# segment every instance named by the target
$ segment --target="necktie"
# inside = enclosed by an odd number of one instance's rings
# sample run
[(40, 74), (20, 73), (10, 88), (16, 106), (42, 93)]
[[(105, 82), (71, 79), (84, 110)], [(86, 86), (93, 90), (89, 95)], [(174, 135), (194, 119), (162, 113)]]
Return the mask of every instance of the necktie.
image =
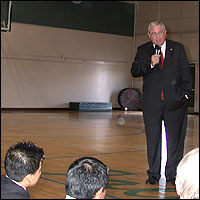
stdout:
[[(160, 54), (159, 52), (160, 56), (160, 63), (161, 69), (163, 69), (164, 59), (161, 49), (161, 47), (159, 48), (160, 50)], [(161, 100), (164, 100), (164, 95), (163, 90), (162, 88), (161, 95)]]
[(161, 47), (159, 47), (160, 53), (159, 52), (160, 56), (160, 61), (161, 69), (163, 69), (164, 58), (161, 50)]

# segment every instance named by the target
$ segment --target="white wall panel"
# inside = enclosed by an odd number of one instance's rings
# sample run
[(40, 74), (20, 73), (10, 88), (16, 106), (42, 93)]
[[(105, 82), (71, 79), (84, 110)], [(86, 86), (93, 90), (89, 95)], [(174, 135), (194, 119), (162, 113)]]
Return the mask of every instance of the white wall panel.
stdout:
[(112, 102), (114, 107), (119, 107), (117, 100), (117, 96), (121, 89), (131, 86), (131, 77), (130, 70), (132, 58), (132, 37), (123, 36), (65, 29), (42, 26), (13, 23), (11, 32), (2, 32), (1, 60), (2, 64), (1, 74), (2, 74), (1, 86), (2, 92), (1, 102), (2, 108), (45, 108), (68, 107), (70, 101), (74, 101), (83, 102), (87, 101), (92, 102)]
[(127, 66), (119, 65), (115, 66), (97, 65), (85, 64), (81, 65), (76, 63), (68, 63), (40, 62), (41, 63), (29, 60), (7, 59), (2, 59), (2, 67), (1, 72), (3, 75), (1, 80), (2, 90), (2, 106), (8, 108), (39, 108), (37, 107), (46, 108), (63, 107), (67, 108), (69, 106), (69, 102), (73, 101), (82, 102), (88, 101), (89, 102), (113, 102), (113, 107), (118, 107), (117, 98), (119, 91), (125, 87), (130, 86), (131, 80), (130, 71)]

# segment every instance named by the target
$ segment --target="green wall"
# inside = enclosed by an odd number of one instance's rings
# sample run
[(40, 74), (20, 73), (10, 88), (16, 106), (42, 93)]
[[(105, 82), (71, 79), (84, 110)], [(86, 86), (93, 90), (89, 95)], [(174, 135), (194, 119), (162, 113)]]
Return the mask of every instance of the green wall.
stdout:
[(133, 36), (134, 24), (134, 5), (122, 2), (110, 1), (78, 1), (81, 3), (77, 4), (72, 1), (12, 1), (12, 21), (21, 23), (41, 25), (55, 27), (80, 30), (90, 31), (94, 32), (107, 33), (119, 35), (129, 36)]

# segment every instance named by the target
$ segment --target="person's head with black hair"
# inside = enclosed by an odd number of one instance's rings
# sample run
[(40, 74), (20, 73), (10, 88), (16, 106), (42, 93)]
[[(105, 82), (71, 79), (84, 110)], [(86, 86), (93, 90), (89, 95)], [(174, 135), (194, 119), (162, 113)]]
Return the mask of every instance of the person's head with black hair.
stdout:
[(30, 141), (21, 141), (17, 143), (10, 146), (6, 154), (4, 162), (6, 175), (11, 179), (22, 184), (23, 186), (27, 188), (27, 187), (35, 185), (38, 181), (40, 177), (41, 173), (41, 168), (42, 162), (44, 159), (44, 153), (43, 149), (39, 147), (34, 143)]
[(106, 192), (106, 187), (108, 183), (109, 179), (109, 169), (104, 163), (97, 159), (92, 157), (83, 157), (74, 161), (70, 166), (67, 172), (66, 185), (65, 184), (66, 192), (66, 199), (68, 198), (83, 199), (104, 199)]

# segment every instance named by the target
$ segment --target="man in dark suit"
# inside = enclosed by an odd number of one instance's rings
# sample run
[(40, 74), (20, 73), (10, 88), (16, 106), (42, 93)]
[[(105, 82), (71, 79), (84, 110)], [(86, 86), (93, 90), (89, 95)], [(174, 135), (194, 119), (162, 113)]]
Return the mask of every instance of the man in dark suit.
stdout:
[(33, 186), (37, 183), (39, 179), (41, 174), (41, 170), (42, 162), (44, 159), (44, 154), (43, 149), (39, 147), (35, 144), (29, 141), (23, 141), (15, 144), (11, 145), (6, 154), (5, 160), (4, 160), (6, 175), (1, 175), (1, 199), (29, 199), (30, 197), (29, 193), (27, 189), (28, 187)]
[(133, 77), (138, 77), (143, 76), (143, 87), (142, 108), (145, 127), (147, 146), (147, 152), (149, 168), (147, 171), (149, 177), (146, 181), (146, 184), (157, 184), (160, 178), (161, 160), (161, 145), (162, 121), (163, 119), (166, 131), (167, 143), (167, 161), (165, 170), (165, 174), (167, 183), (175, 184), (176, 168), (183, 156), (185, 135), (186, 135), (188, 102), (192, 95), (192, 80), (188, 60), (183, 45), (180, 43), (166, 39), (166, 29), (164, 23), (157, 21), (149, 23), (148, 34), (150, 41), (138, 47), (136, 56), (131, 69), (131, 73)]

